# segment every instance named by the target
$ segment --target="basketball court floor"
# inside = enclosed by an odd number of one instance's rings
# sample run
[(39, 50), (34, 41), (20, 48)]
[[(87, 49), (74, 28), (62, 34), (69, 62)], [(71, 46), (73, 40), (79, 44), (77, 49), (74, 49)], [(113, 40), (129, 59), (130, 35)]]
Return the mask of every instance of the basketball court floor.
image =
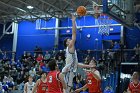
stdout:
[[(131, 87), (130, 83), (136, 81), (140, 82), (140, 76), (137, 80), (133, 80), (135, 72), (140, 74), (140, 0), (0, 0), (0, 93), (23, 93), (23, 91), (25, 91), (25, 84), (28, 80), (28, 76), (33, 75), (33, 81), (36, 82), (39, 77), (38, 72), (43, 71), (49, 71), (48, 63), (51, 58), (55, 59), (59, 67), (60, 73), (66, 64), (65, 59), (66, 55), (65, 54), (66, 50), (63, 44), (64, 38), (72, 38), (73, 32), (73, 22), (72, 15), (76, 16), (76, 35), (75, 48), (77, 52), (78, 62), (85, 64), (89, 64), (91, 60), (97, 61), (96, 68), (100, 73), (101, 79), (101, 86), (102, 93), (140, 93), (139, 87), (140, 83), (131, 85), (136, 91), (127, 91)], [(76, 74), (74, 82), (79, 82), (77, 83), (73, 83), (73, 87), (70, 93), (78, 93), (75, 90), (82, 87), (86, 82), (86, 76), (85, 68), (77, 68)], [(79, 93), (90, 93), (88, 89)], [(24, 92), (24, 93), (31, 93), (33, 92)], [(79, 76), (81, 78), (78, 80)]]

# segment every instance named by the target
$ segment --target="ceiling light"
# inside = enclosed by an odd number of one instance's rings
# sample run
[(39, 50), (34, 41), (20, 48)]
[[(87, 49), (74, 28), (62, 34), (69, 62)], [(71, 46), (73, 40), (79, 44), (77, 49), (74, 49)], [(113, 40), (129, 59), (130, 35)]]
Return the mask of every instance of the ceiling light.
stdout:
[(33, 7), (31, 6), (27, 6), (28, 9), (33, 9)]

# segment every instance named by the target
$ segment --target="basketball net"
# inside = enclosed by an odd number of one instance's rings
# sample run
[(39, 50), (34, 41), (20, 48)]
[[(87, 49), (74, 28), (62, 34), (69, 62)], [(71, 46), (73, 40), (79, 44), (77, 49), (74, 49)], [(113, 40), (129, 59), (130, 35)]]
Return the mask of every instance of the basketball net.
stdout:
[(112, 19), (104, 14), (100, 14), (100, 16), (96, 21), (96, 25), (99, 25), (98, 33), (102, 35), (104, 35), (108, 36), (110, 31), (110, 26), (112, 22)]
[(111, 22), (112, 24), (112, 19), (104, 14), (100, 12), (100, 7), (96, 5), (93, 3), (94, 15), (95, 21), (95, 25), (98, 25), (99, 27), (98, 32), (99, 34), (108, 36), (109, 34), (110, 28)]

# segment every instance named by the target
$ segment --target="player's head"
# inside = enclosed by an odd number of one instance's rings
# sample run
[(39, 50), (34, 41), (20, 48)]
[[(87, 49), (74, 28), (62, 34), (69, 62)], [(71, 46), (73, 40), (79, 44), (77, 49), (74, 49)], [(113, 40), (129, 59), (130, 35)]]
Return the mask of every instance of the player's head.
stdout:
[(29, 76), (28, 79), (29, 82), (32, 82), (33, 81), (33, 77), (31, 76)]
[(53, 59), (49, 61), (48, 66), (50, 70), (51, 71), (52, 71), (56, 70), (58, 66), (57, 65), (56, 60)]
[(96, 66), (97, 65), (96, 61), (92, 59), (89, 63), (90, 66)]
[(46, 78), (47, 74), (46, 72), (42, 71), (41, 74), (41, 78)]
[(64, 41), (64, 47), (67, 47), (69, 44), (71, 40), (70, 38), (65, 38)]
[(137, 72), (133, 72), (132, 79), (135, 80), (139, 80), (139, 73)]

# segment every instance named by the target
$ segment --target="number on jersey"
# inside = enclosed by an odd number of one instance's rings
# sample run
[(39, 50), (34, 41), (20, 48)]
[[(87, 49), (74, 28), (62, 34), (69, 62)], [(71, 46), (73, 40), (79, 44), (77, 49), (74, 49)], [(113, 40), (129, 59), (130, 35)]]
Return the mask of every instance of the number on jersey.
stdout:
[(92, 81), (90, 80), (88, 80), (88, 84), (92, 84)]
[(49, 76), (49, 83), (52, 83), (52, 76)]

